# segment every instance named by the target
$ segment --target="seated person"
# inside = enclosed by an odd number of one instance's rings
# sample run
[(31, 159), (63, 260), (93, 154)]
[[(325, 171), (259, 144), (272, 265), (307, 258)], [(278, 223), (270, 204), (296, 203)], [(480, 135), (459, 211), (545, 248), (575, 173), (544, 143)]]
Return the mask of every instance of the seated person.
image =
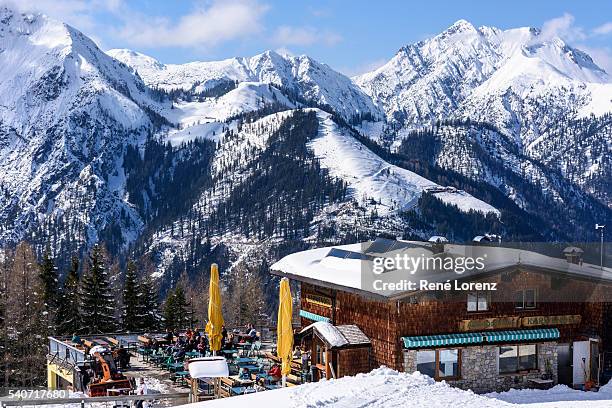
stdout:
[(74, 343), (78, 345), (82, 345), (82, 339), (75, 333), (74, 332), (71, 340), (73, 344)]
[(173, 357), (176, 359), (174, 360), (179, 360), (185, 357), (185, 348), (179, 348), (178, 350), (174, 352)]
[(259, 338), (256, 331), (254, 327), (251, 327), (251, 328), (248, 333), (248, 341), (253, 342), (257, 341)]
[(119, 348), (117, 351), (117, 357), (119, 368), (124, 369), (126, 369), (130, 367), (130, 358), (131, 356), (129, 352), (123, 346), (119, 346)]
[(271, 378), (271, 382), (276, 382), (280, 380), (282, 376), (281, 368), (279, 364), (275, 364), (269, 369), (268, 374)]
[(250, 373), (248, 368), (244, 367), (243, 366), (240, 370), (239, 377), (240, 380), (250, 380)]
[(197, 346), (197, 350), (200, 354), (205, 355), (208, 345), (205, 339), (205, 337), (201, 337), (199, 342)]

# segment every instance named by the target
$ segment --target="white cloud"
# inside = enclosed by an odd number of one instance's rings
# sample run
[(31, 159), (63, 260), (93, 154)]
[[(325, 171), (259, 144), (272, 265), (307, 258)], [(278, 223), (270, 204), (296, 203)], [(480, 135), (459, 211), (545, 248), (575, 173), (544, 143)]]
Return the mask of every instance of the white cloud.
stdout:
[(574, 25), (574, 16), (566, 12), (564, 15), (547, 21), (543, 24), (540, 36), (540, 41), (544, 41), (559, 37), (567, 41), (574, 41), (586, 39), (586, 35), (582, 28)]
[(321, 44), (329, 46), (333, 46), (342, 41), (342, 37), (338, 34), (327, 30), (319, 30), (313, 27), (289, 26), (286, 25), (278, 27), (274, 36), (274, 41), (281, 46), (287, 46), (291, 45), (298, 46), (307, 46), (317, 44)]
[(611, 34), (612, 32), (612, 21), (601, 25), (593, 29), (593, 33), (599, 35), (604, 35)]
[(210, 47), (226, 41), (246, 38), (263, 30), (262, 18), (268, 8), (254, 0), (215, 0), (206, 7), (199, 7), (191, 13), (183, 16), (175, 23), (164, 17), (154, 17), (135, 13), (125, 17), (123, 26), (117, 30), (116, 34), (131, 45), (146, 47)]

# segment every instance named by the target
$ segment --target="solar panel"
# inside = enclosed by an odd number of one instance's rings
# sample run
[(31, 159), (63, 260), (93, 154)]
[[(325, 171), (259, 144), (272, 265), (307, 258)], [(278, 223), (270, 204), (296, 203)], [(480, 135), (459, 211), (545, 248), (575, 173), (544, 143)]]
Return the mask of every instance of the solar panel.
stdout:
[(408, 248), (414, 248), (419, 246), (410, 243), (394, 240), (383, 238), (376, 238), (368, 248), (365, 252), (368, 253), (377, 253), (381, 254), (401, 249)]
[(358, 252), (350, 251), (334, 248), (330, 249), (330, 250), (326, 256), (329, 257), (334, 257), (344, 259), (357, 259), (366, 260), (372, 258), (366, 255)]

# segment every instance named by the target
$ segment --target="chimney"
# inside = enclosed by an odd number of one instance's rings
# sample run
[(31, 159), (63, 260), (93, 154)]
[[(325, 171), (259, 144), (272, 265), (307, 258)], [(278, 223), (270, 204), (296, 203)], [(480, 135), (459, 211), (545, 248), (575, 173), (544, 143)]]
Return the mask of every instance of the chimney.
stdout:
[(568, 263), (580, 265), (582, 265), (583, 259), (583, 255), (584, 251), (580, 248), (573, 246), (569, 246), (564, 249), (563, 252)]
[(427, 241), (430, 242), (432, 246), (432, 250), (433, 254), (437, 254), (442, 253), (445, 251), (445, 244), (449, 242), (448, 241), (445, 237), (441, 236), (433, 236)]

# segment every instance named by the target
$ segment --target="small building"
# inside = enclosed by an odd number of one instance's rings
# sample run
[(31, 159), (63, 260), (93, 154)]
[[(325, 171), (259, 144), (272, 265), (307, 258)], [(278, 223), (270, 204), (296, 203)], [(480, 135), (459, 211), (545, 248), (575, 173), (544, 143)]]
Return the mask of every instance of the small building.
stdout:
[[(562, 258), (556, 258), (529, 251), (498, 246), (454, 245), (439, 239), (429, 242), (378, 239), (365, 243), (313, 249), (289, 255), (272, 265), (271, 273), (297, 281), (300, 287), (300, 316), (302, 326), (315, 333), (314, 322), (323, 321), (332, 327), (355, 326), (370, 340), (369, 365), (364, 354), (353, 357), (364, 370), (384, 365), (400, 371), (419, 371), (462, 388), (482, 392), (562, 384), (578, 387), (596, 385), (599, 378), (601, 353), (612, 351), (612, 322), (610, 318), (612, 295), (612, 270), (588, 264), (577, 264)], [(391, 259), (401, 255), (414, 259), (457, 259), (468, 256), (488, 258), (483, 268), (469, 271), (415, 270), (415, 276), (426, 282), (427, 286), (412, 288), (402, 287), (399, 272), (391, 267), (382, 268), (380, 276), (390, 279), (397, 277), (398, 286), (373, 290), (366, 273), (380, 260)], [(318, 337), (332, 350), (332, 343), (319, 333)], [(321, 377), (331, 368), (321, 367)], [(450, 284), (450, 290), (440, 289)]]
[(329, 379), (353, 375), (370, 370), (370, 354), (371, 344), (369, 338), (355, 325), (343, 325), (335, 326), (327, 321), (318, 321), (303, 328), (297, 335), (297, 340), (302, 342), (306, 349), (310, 353), (312, 366), (315, 367), (315, 380), (323, 378)]

